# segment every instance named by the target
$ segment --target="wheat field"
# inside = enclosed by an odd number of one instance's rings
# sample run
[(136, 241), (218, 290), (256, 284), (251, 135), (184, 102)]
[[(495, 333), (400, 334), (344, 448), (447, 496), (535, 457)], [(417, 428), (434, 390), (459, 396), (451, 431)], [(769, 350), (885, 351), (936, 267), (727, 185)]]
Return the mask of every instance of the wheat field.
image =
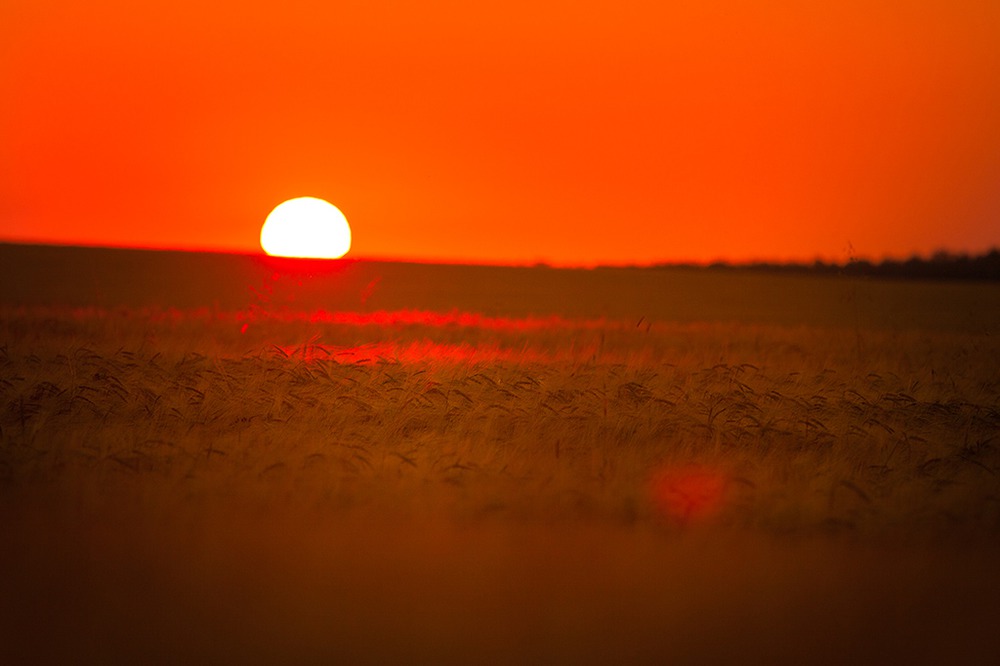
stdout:
[[(5, 295), (0, 304), (0, 524), (4, 525), (0, 619), (3, 663), (147, 661), (409, 663), (700, 663), (987, 662), (1000, 657), (1000, 559), (1000, 352), (997, 285), (887, 282), (699, 271), (509, 269), (360, 263), (329, 274), (296, 273), (242, 258), (215, 257), (212, 273), (169, 265), (197, 260), (180, 255), (137, 264), (132, 254), (96, 260), (81, 250), (64, 250), (60, 262), (8, 247)], [(45, 279), (69, 265), (79, 280)]]

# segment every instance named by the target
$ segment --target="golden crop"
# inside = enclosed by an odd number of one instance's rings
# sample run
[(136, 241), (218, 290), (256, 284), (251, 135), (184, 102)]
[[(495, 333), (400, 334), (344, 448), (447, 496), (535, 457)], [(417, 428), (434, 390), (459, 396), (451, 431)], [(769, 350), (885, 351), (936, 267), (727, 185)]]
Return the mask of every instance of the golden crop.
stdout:
[[(481, 269), (478, 283), (442, 279), (472, 269), (385, 266), (386, 285), (359, 271), (332, 276), (325, 291), (305, 280), (277, 280), (246, 305), (168, 307), (152, 277), (122, 283), (126, 305), (88, 303), (85, 281), (67, 286), (63, 305), (46, 304), (19, 281), (0, 307), (0, 566), (0, 661), (96, 662), (522, 663), (702, 662), (855, 663), (860, 661), (989, 662), (1000, 653), (996, 637), (1000, 516), (1000, 354), (992, 285), (843, 282), (808, 278), (627, 271), (563, 272)], [(324, 310), (325, 293), (342, 305), (361, 292), (362, 302)], [(675, 282), (689, 291), (657, 293)]]

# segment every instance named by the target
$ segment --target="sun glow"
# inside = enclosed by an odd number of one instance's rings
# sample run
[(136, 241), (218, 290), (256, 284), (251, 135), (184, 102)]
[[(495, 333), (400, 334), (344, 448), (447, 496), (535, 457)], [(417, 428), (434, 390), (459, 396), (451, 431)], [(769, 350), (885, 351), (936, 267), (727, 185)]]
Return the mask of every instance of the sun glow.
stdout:
[(262, 248), (269, 256), (333, 259), (343, 257), (351, 247), (351, 230), (346, 218), (340, 210), (324, 200), (312, 197), (302, 197), (288, 200), (275, 207), (267, 217), (261, 229), (260, 243)]

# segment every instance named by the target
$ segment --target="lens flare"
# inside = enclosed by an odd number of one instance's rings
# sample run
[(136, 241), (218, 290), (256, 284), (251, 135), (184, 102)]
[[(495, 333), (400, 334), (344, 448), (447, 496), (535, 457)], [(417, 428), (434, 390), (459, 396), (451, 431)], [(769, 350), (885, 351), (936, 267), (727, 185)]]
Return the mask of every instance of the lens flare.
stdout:
[(717, 514), (723, 507), (728, 481), (727, 476), (720, 471), (705, 467), (693, 466), (661, 468), (653, 474), (650, 485), (653, 504), (662, 516), (684, 524), (707, 519)]

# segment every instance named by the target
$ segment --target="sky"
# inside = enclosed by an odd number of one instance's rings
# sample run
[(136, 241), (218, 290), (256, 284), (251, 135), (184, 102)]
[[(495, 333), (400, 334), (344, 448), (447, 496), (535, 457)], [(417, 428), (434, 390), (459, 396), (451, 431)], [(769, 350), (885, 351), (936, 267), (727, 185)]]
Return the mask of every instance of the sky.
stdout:
[(319, 196), (341, 208), (353, 227), (352, 256), (429, 261), (574, 265), (905, 257), (942, 250), (978, 253), (1000, 245), (1000, 4), (994, 0), (786, 2), (646, 1), (359, 1), (2, 0), (0, 21), (0, 241), (258, 252), (260, 227), (271, 208), (293, 196)]

